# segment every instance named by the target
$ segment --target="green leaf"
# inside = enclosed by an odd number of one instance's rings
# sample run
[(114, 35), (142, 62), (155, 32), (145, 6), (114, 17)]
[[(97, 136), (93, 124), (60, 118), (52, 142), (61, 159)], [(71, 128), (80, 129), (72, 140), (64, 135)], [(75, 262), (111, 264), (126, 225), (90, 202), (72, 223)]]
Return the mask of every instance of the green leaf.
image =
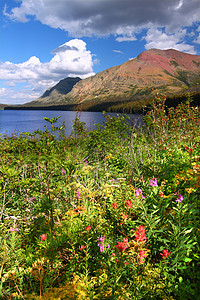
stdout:
[(182, 283), (183, 282), (183, 278), (181, 277), (179, 277), (179, 282)]
[(186, 262), (191, 262), (193, 260), (191, 258), (187, 257), (183, 260)]

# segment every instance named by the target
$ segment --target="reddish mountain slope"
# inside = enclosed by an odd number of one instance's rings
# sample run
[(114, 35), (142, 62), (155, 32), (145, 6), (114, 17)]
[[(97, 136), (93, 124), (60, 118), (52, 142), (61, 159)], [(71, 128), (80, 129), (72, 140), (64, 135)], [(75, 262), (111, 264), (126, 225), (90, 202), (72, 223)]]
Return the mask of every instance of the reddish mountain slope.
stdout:
[(177, 94), (182, 93), (186, 90), (200, 90), (200, 56), (181, 52), (173, 49), (165, 50), (152, 49), (143, 52), (134, 59), (128, 61), (120, 65), (98, 73), (94, 76), (87, 78), (76, 83), (70, 92), (64, 95), (51, 98), (47, 97), (40, 98), (34, 101), (34, 105), (50, 105), (73, 104), (82, 104), (85, 109), (86, 109), (99, 104), (116, 102), (133, 101), (146, 98), (150, 98), (152, 94), (152, 90), (168, 94)]

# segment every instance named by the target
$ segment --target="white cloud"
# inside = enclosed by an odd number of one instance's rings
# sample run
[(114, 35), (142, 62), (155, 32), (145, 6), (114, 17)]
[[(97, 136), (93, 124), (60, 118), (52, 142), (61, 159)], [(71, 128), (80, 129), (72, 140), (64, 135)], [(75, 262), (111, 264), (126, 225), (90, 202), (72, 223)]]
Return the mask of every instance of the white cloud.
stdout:
[(122, 54), (124, 53), (120, 50), (113, 50), (113, 52), (121, 54)]
[(8, 5), (4, 9), (4, 14), (13, 20), (23, 22), (27, 22), (31, 15), (42, 23), (50, 26), (54, 28), (60, 28), (66, 31), (72, 36), (78, 37), (95, 35), (99, 36), (103, 36), (111, 34), (119, 36), (121, 31), (125, 37), (129, 40), (134, 38), (134, 29), (139, 27), (146, 28), (152, 25), (159, 27), (166, 27), (166, 32), (172, 32), (183, 26), (190, 26), (195, 22), (199, 22), (199, 0), (151, 0), (141, 0), (137, 1), (129, 0), (83, 0), (58, 0), (55, 5), (55, 0), (40, 0), (35, 3), (35, 0), (21, 0), (18, 6), (11, 9), (10, 12)]
[(6, 104), (21, 104), (26, 103), (33, 100), (37, 98), (41, 95), (40, 93), (33, 90), (33, 88), (24, 87), (26, 88), (22, 88), (16, 89), (12, 88), (6, 89), (8, 88), (0, 88), (0, 93), (1, 103)]
[[(18, 83), (23, 83), (25, 82), (31, 85), (32, 89), (28, 89), (29, 95), (24, 98), (29, 97), (29, 101), (33, 98), (37, 98), (46, 89), (56, 84), (60, 80), (64, 78), (69, 76), (74, 77), (79, 77), (84, 78), (89, 76), (94, 75), (93, 66), (92, 55), (90, 51), (86, 49), (86, 43), (79, 39), (73, 39), (58, 47), (57, 49), (53, 50), (54, 56), (49, 62), (43, 63), (40, 62), (39, 58), (32, 56), (29, 60), (22, 63), (15, 64), (9, 61), (0, 63), (0, 79), (7, 81), (9, 86), (13, 86)], [(22, 95), (27, 94), (27, 89), (22, 89), (19, 96), (20, 100)], [(5, 102), (8, 98), (1, 96), (1, 103)], [(11, 99), (15, 98), (14, 94), (10, 96)], [(3, 90), (5, 96), (7, 91)], [(27, 98), (25, 102), (28, 102)]]
[(115, 39), (119, 42), (130, 41), (136, 41), (137, 39), (135, 36), (125, 35), (121, 36), (120, 36)]
[(143, 38), (147, 41), (146, 42), (145, 48), (148, 49), (155, 48), (163, 50), (172, 48), (181, 51), (185, 51), (192, 54), (195, 54), (194, 46), (184, 43), (183, 41), (186, 34), (186, 30), (180, 30), (175, 34), (167, 34), (161, 29), (152, 28), (147, 31), (147, 35)]
[[(169, 43), (168, 45), (164, 35), (161, 35), (162, 41), (154, 43), (153, 39), (148, 41), (148, 35), (146, 49), (150, 44), (167, 48), (174, 47), (180, 50), (193, 52), (193, 46), (185, 44), (183, 39), (177, 40), (177, 33), (184, 28), (193, 26), (195, 24), (199, 24), (199, 0), (134, 0), (83, 0), (58, 0), (55, 5), (55, 0), (38, 0), (36, 5), (35, 0), (19, 0), (15, 8), (10, 8), (8, 3), (4, 8), (4, 14), (12, 20), (22, 22), (28, 22), (31, 16), (38, 20), (43, 24), (47, 25), (53, 28), (59, 28), (68, 32), (68, 35), (79, 38), (85, 36), (105, 36), (114, 35), (119, 43), (126, 41), (132, 42), (137, 40), (136, 35), (144, 30), (149, 30), (161, 28), (165, 28), (166, 37), (169, 37)], [(57, 50), (60, 51), (59, 47)]]
[(200, 32), (194, 41), (194, 43), (200, 44)]

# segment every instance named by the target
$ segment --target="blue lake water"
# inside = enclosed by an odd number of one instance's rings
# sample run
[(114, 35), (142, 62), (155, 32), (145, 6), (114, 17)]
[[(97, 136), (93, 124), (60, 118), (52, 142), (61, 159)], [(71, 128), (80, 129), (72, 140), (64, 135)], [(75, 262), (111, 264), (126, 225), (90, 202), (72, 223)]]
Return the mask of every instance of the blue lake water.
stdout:
[[(99, 112), (84, 112), (78, 113), (74, 111), (64, 111), (30, 110), (0, 110), (0, 134), (2, 135), (4, 134), (9, 135), (18, 134), (22, 132), (32, 132), (37, 129), (44, 130), (44, 125), (48, 125), (49, 123), (42, 119), (45, 117), (52, 118), (60, 116), (60, 119), (57, 121), (56, 126), (60, 126), (65, 120), (66, 131), (66, 135), (70, 135), (75, 117), (78, 115), (80, 119), (80, 121), (85, 122), (88, 130), (91, 130), (95, 128), (95, 124), (102, 124), (105, 120), (103, 113)], [(142, 117), (139, 115), (129, 115), (132, 123), (140, 125), (142, 121)], [(116, 113), (108, 113), (112, 116), (117, 115)]]

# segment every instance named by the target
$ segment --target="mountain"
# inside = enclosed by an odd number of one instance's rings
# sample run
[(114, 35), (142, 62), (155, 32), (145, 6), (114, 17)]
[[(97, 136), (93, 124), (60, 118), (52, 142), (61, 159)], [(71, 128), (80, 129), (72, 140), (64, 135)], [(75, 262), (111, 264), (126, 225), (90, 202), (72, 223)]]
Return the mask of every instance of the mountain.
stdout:
[(75, 84), (81, 80), (81, 78), (77, 77), (75, 78), (69, 77), (60, 81), (53, 87), (52, 87), (45, 91), (41, 97), (33, 101), (26, 104), (27, 105), (33, 106), (38, 105), (46, 106), (47, 105), (53, 105), (57, 103), (57, 101), (59, 102), (63, 100), (64, 102), (65, 98), (65, 95), (69, 93), (72, 89)]
[[(27, 104), (33, 106), (64, 105), (69, 105), (75, 108), (79, 107), (84, 110), (101, 110), (114, 105), (130, 102), (137, 107), (140, 107), (148, 102), (153, 97), (153, 93), (158, 92), (167, 95), (180, 95), (187, 91), (191, 91), (200, 92), (200, 56), (181, 52), (173, 49), (163, 50), (155, 49), (151, 49), (143, 52), (134, 59), (132, 59), (118, 66), (110, 68), (98, 73), (94, 76), (81, 80), (78, 78), (74, 78), (74, 81), (70, 78), (74, 85), (70, 85), (71, 90), (65, 89), (65, 84), (68, 83), (68, 78), (61, 81), (54, 87), (48, 90), (38, 99)], [(62, 86), (61, 91), (57, 88)]]

